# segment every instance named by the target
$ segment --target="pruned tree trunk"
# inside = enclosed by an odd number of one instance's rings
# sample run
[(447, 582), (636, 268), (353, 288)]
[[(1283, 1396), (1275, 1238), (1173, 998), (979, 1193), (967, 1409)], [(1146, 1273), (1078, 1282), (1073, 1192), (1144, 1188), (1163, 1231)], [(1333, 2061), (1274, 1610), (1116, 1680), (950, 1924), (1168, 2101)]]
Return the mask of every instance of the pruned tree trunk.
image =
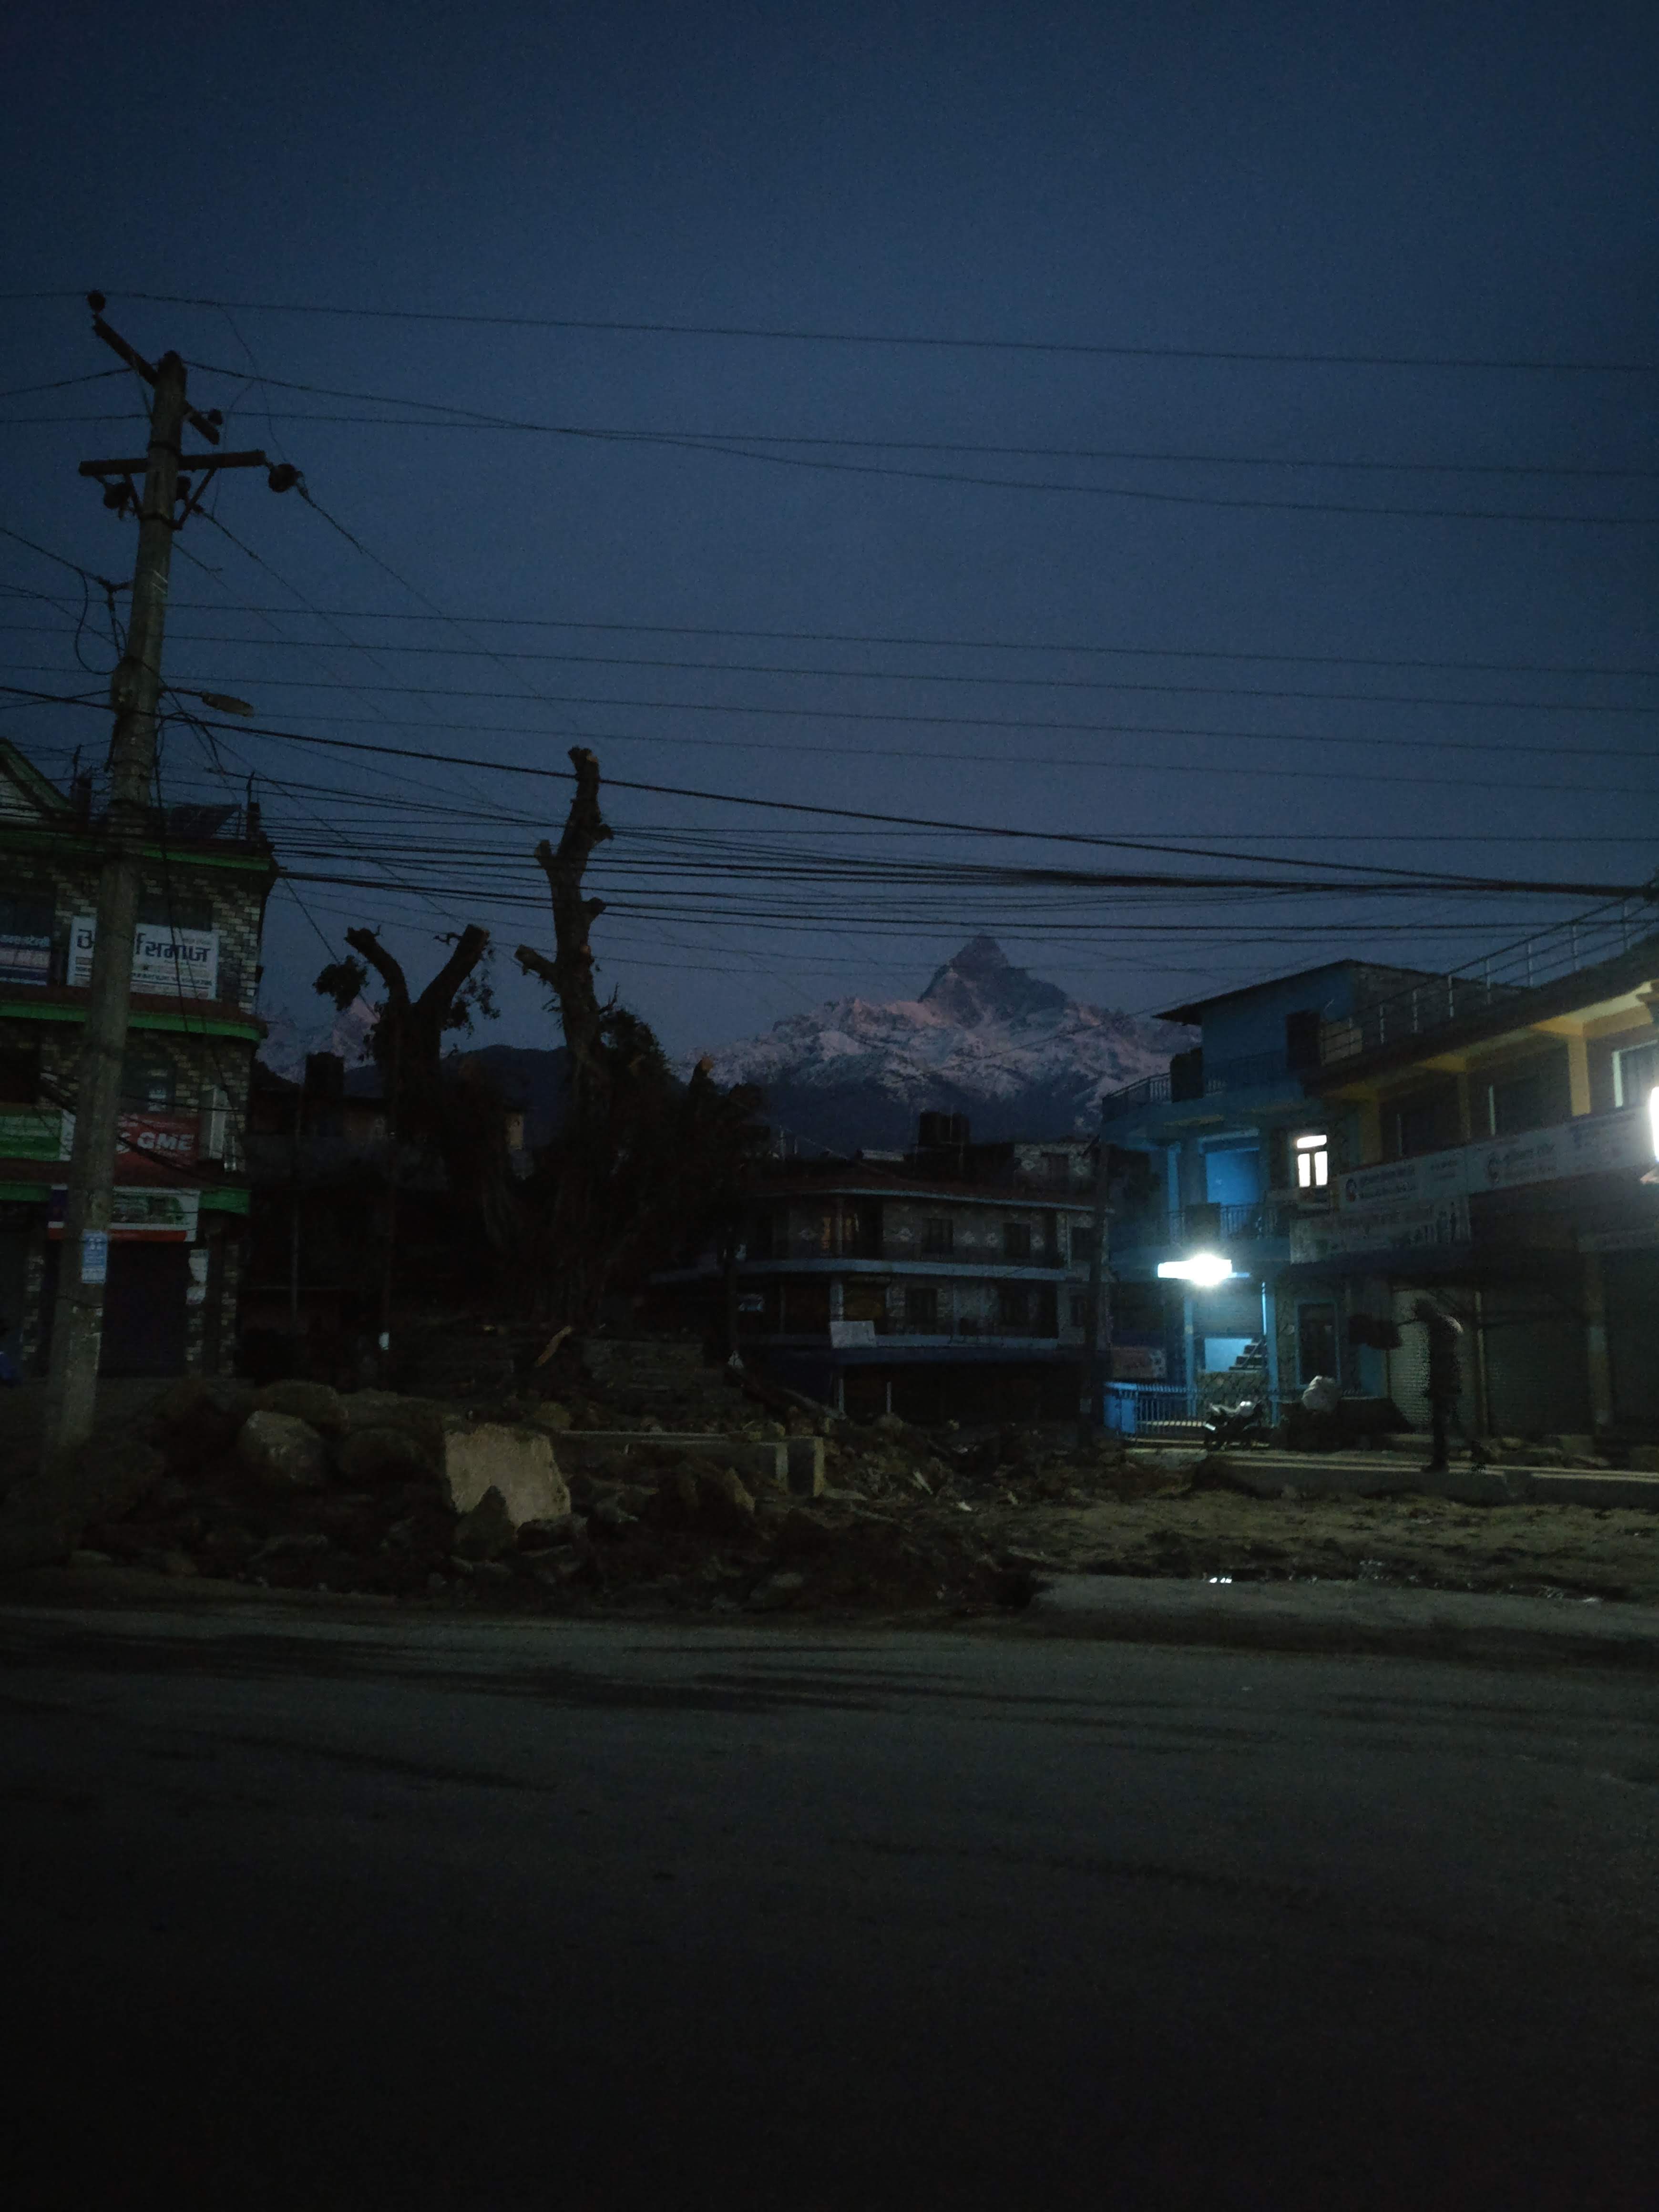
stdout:
[(576, 747), (568, 754), (575, 771), (576, 788), (557, 848), (544, 839), (535, 852), (550, 884), (556, 948), (552, 960), (526, 945), (519, 946), (515, 956), (523, 969), (549, 984), (556, 997), (570, 1061), (569, 1079), (573, 1103), (579, 1114), (587, 1109), (600, 1083), (599, 1049), (603, 1016), (593, 981), (593, 957), (588, 939), (592, 923), (605, 909), (603, 900), (583, 897), (582, 884), (586, 865), (595, 848), (615, 835), (599, 812), (599, 761), (589, 749)]
[(396, 1073), (388, 1088), (388, 1116), (399, 1130), (412, 1122), (412, 1135), (434, 1132), (443, 1036), (458, 994), (489, 945), (489, 931), (471, 924), (460, 934), (447, 963), (413, 1000), (401, 964), (372, 931), (356, 927), (346, 932), (346, 943), (375, 969), (386, 988), (386, 1000), (376, 1042), (376, 1057)]

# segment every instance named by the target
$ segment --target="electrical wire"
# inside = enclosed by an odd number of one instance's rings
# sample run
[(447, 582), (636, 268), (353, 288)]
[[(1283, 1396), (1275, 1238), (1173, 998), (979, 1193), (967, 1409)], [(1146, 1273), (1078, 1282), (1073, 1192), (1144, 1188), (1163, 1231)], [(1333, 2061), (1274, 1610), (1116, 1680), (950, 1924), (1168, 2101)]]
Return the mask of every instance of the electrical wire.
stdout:
[[(800, 631), (668, 623), (621, 623), (577, 618), (473, 614), (442, 618), (477, 628), (501, 627), (568, 629), (604, 633), (739, 639), (780, 642), (887, 646), (957, 651), (1192, 659), (1415, 670), (1442, 672), (1541, 675), (1637, 679), (1659, 678), (1659, 666), (1436, 659), (1334, 654), (1296, 654), (1219, 647), (939, 636), (878, 633)], [(407, 623), (420, 617), (379, 610), (357, 608), (325, 611), (337, 619)], [(209, 603), (173, 602), (176, 611), (216, 611)]]
[[(1053, 479), (994, 477), (957, 470), (921, 469), (785, 453), (737, 441), (673, 433), (617, 431), (486, 415), (447, 403), (402, 400), (375, 394), (342, 392), (289, 380), (268, 379), (270, 387), (354, 398), (374, 404), (441, 409), (461, 423), (602, 444), (644, 445), (655, 448), (697, 453), (783, 468), (987, 489), (1079, 495), (1187, 507), (1317, 513), (1341, 516), (1607, 526), (1651, 526), (1659, 517), (1547, 511), (1365, 505), (1356, 502), (1182, 492), (1132, 485), (1079, 483)], [(201, 373), (240, 377), (241, 372), (194, 360), (189, 365)]]
[[(1131, 841), (1108, 839), (1081, 832), (1039, 831), (833, 806), (817, 802), (764, 798), (750, 793), (718, 792), (635, 779), (606, 778), (609, 787), (767, 811), (795, 812), (908, 827), (951, 830), (963, 834), (1114, 847)], [(569, 771), (534, 765), (460, 755), (439, 754), (353, 739), (331, 738), (268, 725), (215, 721), (210, 726), (245, 736), (261, 735), (277, 741), (299, 743), (325, 749), (410, 760), (424, 763), (484, 769), (501, 775), (571, 781)], [(0, 695), (72, 706), (94, 704), (67, 695), (0, 684)], [(1623, 795), (1617, 787), (1565, 785), (1527, 787), (1538, 789), (1569, 791), (1594, 790), (1607, 795)], [(1413, 777), (1413, 788), (1431, 784), (1464, 784), (1468, 780)], [(1376, 781), (1397, 784), (1397, 777), (1351, 778), (1347, 781)], [(1256, 775), (1303, 772), (1250, 769), (1238, 771)], [(623, 733), (608, 733), (606, 742), (624, 741)], [(1335, 868), (1346, 863), (1308, 863)], [(1029, 766), (1028, 761), (1000, 765)], [(1643, 791), (1627, 795), (1651, 796)]]
[[(1045, 675), (1005, 675), (977, 672), (904, 670), (667, 659), (649, 656), (510, 649), (501, 653), (472, 645), (388, 643), (380, 649), (405, 656), (489, 659), (503, 666), (521, 662), (726, 675), (755, 675), (858, 682), (1040, 690), (1083, 690), (1142, 695), (1285, 700), (1316, 704), (1354, 704), (1515, 712), (1651, 717), (1659, 714), (1659, 702), (1638, 703), (1320, 690)], [(175, 632), (172, 641), (178, 646), (263, 646), (268, 641), (240, 635)], [(334, 650), (327, 640), (279, 640), (286, 647), (301, 652)], [(0, 631), (18, 635), (52, 635), (46, 625), (0, 623)], [(437, 691), (433, 696), (502, 695)], [(371, 648), (352, 641), (349, 649), (368, 654)]]
[[(1659, 374), (1659, 362), (1459, 356), (1417, 356), (1115, 344), (1067, 340), (965, 337), (929, 334), (878, 333), (816, 329), (499, 314), (472, 312), (336, 306), (319, 303), (231, 301), (200, 296), (125, 291), (107, 296), (161, 304), (343, 319), (679, 337), (712, 337), (836, 345), (1275, 365), (1621, 374)], [(17, 300), (79, 299), (78, 293), (40, 293), (4, 295)]]

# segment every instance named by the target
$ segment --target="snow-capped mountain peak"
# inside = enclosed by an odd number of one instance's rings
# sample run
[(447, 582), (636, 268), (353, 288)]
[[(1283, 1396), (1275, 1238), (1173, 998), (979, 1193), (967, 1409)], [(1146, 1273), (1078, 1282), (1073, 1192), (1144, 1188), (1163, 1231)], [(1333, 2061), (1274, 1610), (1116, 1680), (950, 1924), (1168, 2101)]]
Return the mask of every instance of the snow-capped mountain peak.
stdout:
[(980, 935), (938, 970), (918, 999), (877, 1002), (850, 996), (781, 1020), (764, 1035), (710, 1050), (717, 1081), (756, 1085), (765, 1093), (765, 1116), (805, 1137), (841, 1149), (908, 1143), (921, 1110), (934, 1109), (969, 1114), (975, 1137), (1044, 1136), (1092, 1130), (1101, 1095), (1166, 1066), (1170, 1054), (1190, 1041), (1182, 1029), (1070, 999), (1063, 990), (1012, 964), (993, 939)]

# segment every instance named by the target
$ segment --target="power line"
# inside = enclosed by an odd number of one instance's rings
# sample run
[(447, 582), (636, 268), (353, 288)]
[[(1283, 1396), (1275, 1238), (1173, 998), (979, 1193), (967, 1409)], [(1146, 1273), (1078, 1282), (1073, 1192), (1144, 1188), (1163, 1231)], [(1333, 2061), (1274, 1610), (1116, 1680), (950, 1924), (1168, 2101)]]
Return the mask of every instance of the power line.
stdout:
[(74, 375), (46, 382), (13, 387), (0, 393), (0, 401), (78, 386), (127, 375), (130, 372), (124, 367)]
[[(1278, 653), (1214, 647), (1152, 646), (855, 633), (758, 629), (723, 626), (608, 622), (566, 617), (446, 615), (441, 618), (477, 628), (495, 627), (570, 629), (605, 633), (741, 639), (779, 642), (870, 645), (960, 651), (1193, 659), (1352, 667), (1405, 668), (1442, 672), (1517, 674), (1644, 678), (1659, 677), (1659, 665), (1646, 666), (1427, 659), (1404, 657)], [(325, 611), (337, 619), (408, 623), (421, 617), (379, 609), (334, 609)], [(173, 602), (178, 611), (218, 611), (209, 603)]]
[[(805, 447), (825, 449), (970, 455), (985, 458), (1116, 462), (1378, 474), (1463, 475), (1606, 480), (1653, 480), (1659, 470), (1628, 465), (1401, 460), (1130, 448), (1015, 445), (964, 439), (880, 437), (808, 433), (548, 422), (495, 414), (450, 403), (329, 386), (261, 374), (252, 380), (275, 390), (404, 410), (392, 416), (266, 413), (266, 419), (357, 427), (422, 428), (511, 432), (623, 442), (684, 444), (698, 447)], [(248, 380), (245, 372), (193, 359), (188, 365), (203, 373)], [(25, 419), (43, 422), (111, 422), (125, 416), (52, 416)]]
[[(1417, 356), (1114, 344), (1066, 340), (962, 337), (926, 334), (859, 332), (822, 329), (494, 314), (469, 312), (332, 306), (313, 303), (235, 301), (131, 291), (109, 295), (147, 303), (346, 319), (676, 337), (708, 337), (841, 345), (1135, 359), (1184, 360), (1273, 365), (1628, 374), (1656, 373), (1659, 363), (1462, 356)], [(80, 298), (78, 293), (8, 295), (17, 299)]]
[[(821, 757), (836, 761), (926, 761), (995, 768), (1066, 768), (1096, 775), (1148, 775), (1306, 781), (1304, 768), (1267, 768), (1259, 761), (1091, 761), (1062, 754), (1000, 754), (997, 752), (921, 752), (893, 745), (789, 745), (784, 757)], [(373, 745), (363, 739), (320, 736), (307, 730), (284, 730), (269, 723), (214, 723), (216, 726), (294, 744), (434, 763), (444, 768), (481, 768), (510, 776), (562, 774), (461, 752), (417, 752), (400, 745)], [(757, 738), (648, 734), (635, 730), (587, 730), (586, 741), (609, 745), (674, 745), (714, 752), (763, 752), (776, 762), (780, 750)], [(1652, 790), (1638, 783), (1525, 783), (1510, 776), (1504, 786), (1509, 792), (1561, 792), (1578, 799), (1639, 799), (1652, 802)], [(1413, 790), (1491, 790), (1491, 776), (1425, 776), (1414, 769), (1410, 775)], [(785, 802), (686, 790), (665, 783), (632, 783), (628, 790), (658, 790), (693, 798), (725, 799), (734, 805), (782, 805)], [(431, 723), (429, 728), (512, 737), (536, 737), (541, 733), (509, 723)], [(0, 683), (0, 694), (62, 706), (84, 706), (89, 702), (69, 695)], [(1343, 769), (1344, 784), (1377, 783), (1398, 791), (1401, 773)], [(381, 718), (325, 714), (325, 721), (386, 726)], [(902, 821), (906, 817), (868, 817), (873, 821)], [(624, 787), (619, 776), (607, 776), (612, 787)], [(1352, 744), (1348, 738), (1331, 738), (1324, 744)]]
[[(379, 649), (407, 656), (489, 659), (503, 666), (518, 662), (702, 673), (776, 676), (846, 681), (965, 686), (1019, 690), (1068, 690), (1163, 696), (1291, 700), (1316, 703), (1415, 706), (1439, 708), (1638, 716), (1659, 715), (1659, 702), (1641, 705), (1617, 702), (1332, 691), (1051, 676), (792, 665), (787, 664), (674, 659), (647, 656), (518, 649), (498, 652), (474, 645), (387, 644)], [(268, 641), (241, 635), (179, 633), (179, 644), (264, 647)], [(0, 623), (0, 632), (36, 635), (56, 635), (49, 624)], [(336, 650), (331, 641), (277, 639), (276, 643), (296, 651)], [(349, 649), (369, 655), (373, 648), (348, 640)]]
[[(842, 807), (800, 800), (785, 800), (606, 776), (606, 787), (762, 810), (1022, 840), (1162, 853), (1202, 858), (1237, 858), (1195, 846), (1152, 846), (1147, 841), (1105, 837), (1085, 832), (1039, 831)], [(256, 736), (434, 764), (481, 769), (507, 775), (568, 782), (573, 781), (569, 771), (546, 767), (428, 752), (359, 740), (342, 740), (247, 722), (227, 723), (203, 716), (204, 726), (245, 737)], [(1443, 888), (1462, 887), (1615, 898), (1643, 895), (1647, 886), (1546, 883), (1426, 875), (1424, 879)], [(22, 696), (52, 703), (86, 705), (93, 703), (56, 694), (30, 691)], [(1357, 863), (1304, 862), (1333, 871), (1361, 872)], [(0, 693), (16, 694), (18, 687), (0, 685)], [(1395, 877), (1419, 872), (1394, 871)], [(1432, 780), (1417, 777), (1414, 785)]]
[[(281, 379), (264, 379), (272, 387), (357, 399), (371, 404), (441, 409), (458, 420), (489, 427), (600, 443), (640, 444), (704, 453), (782, 467), (1006, 490), (1019, 490), (1136, 501), (1158, 504), (1415, 519), (1645, 527), (1659, 517), (1545, 511), (1383, 506), (1349, 502), (1179, 492), (1130, 485), (1103, 485), (1044, 479), (988, 477), (961, 471), (928, 470), (840, 460), (757, 448), (737, 441), (678, 434), (611, 431), (493, 416), (444, 403), (402, 400), (383, 395), (346, 392)], [(243, 372), (192, 360), (190, 368), (246, 381)]]

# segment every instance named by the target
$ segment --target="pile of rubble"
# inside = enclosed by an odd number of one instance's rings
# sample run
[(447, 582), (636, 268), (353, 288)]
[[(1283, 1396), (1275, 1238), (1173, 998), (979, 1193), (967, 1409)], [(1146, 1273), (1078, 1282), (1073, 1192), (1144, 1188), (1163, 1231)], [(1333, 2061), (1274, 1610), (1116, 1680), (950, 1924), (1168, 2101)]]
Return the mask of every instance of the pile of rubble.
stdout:
[[(257, 1390), (232, 1381), (190, 1377), (161, 1393), (139, 1432), (101, 1433), (82, 1459), (79, 1514), (62, 1515), (34, 1555), (140, 1565), (175, 1577), (216, 1577), (267, 1588), (563, 1612), (634, 1603), (719, 1610), (818, 1607), (981, 1609), (1025, 1602), (1035, 1586), (1028, 1564), (983, 1539), (975, 1498), (1083, 1497), (1118, 1466), (1114, 1455), (1059, 1466), (1011, 1435), (966, 1448), (888, 1419), (861, 1431), (823, 1411), (732, 1424), (726, 1432), (676, 1436), (659, 1425), (620, 1432), (614, 1412), (590, 1394), (549, 1402), (510, 1396), (481, 1410), (376, 1390), (343, 1394), (316, 1382), (282, 1381)], [(26, 1482), (8, 1500), (5, 1519), (15, 1529), (45, 1495)]]

